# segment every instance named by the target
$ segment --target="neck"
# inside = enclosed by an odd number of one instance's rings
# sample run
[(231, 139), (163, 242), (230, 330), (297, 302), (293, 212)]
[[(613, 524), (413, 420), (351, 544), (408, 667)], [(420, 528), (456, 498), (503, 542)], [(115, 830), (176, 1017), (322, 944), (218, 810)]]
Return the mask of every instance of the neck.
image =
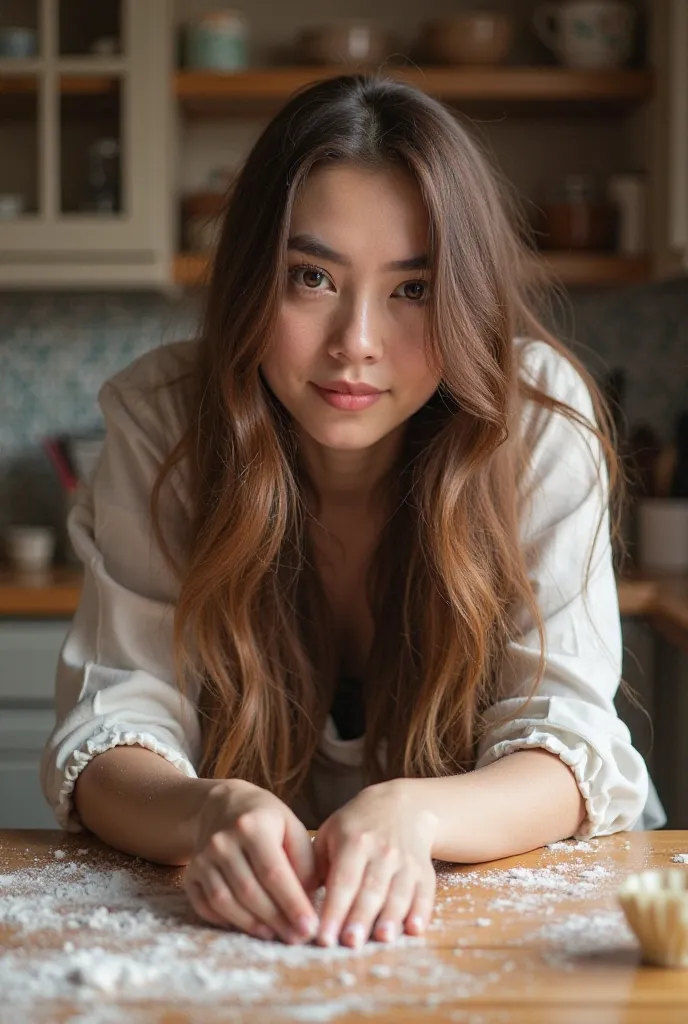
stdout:
[(336, 517), (338, 513), (371, 512), (380, 508), (380, 491), (383, 480), (398, 455), (403, 437), (403, 428), (399, 428), (364, 450), (340, 450), (324, 447), (305, 435), (299, 441), (300, 453), (316, 492), (320, 517)]

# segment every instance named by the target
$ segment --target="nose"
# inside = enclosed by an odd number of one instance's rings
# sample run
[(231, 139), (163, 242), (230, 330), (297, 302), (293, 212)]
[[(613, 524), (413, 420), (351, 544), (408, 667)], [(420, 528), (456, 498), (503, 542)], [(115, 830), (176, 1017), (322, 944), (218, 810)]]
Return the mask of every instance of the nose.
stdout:
[(342, 362), (359, 363), (375, 363), (381, 358), (383, 351), (383, 337), (382, 326), (376, 313), (373, 301), (367, 298), (342, 304), (337, 321), (328, 343), (328, 352), (334, 358)]

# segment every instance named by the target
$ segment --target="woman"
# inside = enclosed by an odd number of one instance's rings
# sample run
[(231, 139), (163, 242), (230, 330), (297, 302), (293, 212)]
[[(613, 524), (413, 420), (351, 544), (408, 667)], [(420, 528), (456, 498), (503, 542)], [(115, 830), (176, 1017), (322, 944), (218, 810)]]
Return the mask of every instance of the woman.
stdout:
[[(435, 880), (432, 859), (475, 862), (512, 855), (570, 836), (589, 837), (631, 828), (641, 815), (648, 787), (646, 768), (613, 708), (622, 656), (607, 501), (616, 467), (598, 391), (583, 367), (537, 322), (532, 303), (533, 261), (507, 215), (494, 175), (464, 129), (441, 105), (407, 86), (355, 76), (320, 83), (295, 97), (263, 132), (231, 192), (213, 269), (200, 339), (151, 352), (104, 385), (99, 397), (108, 430), (104, 451), (90, 490), (70, 516), (70, 536), (85, 566), (84, 594), (60, 660), (57, 683), (58, 724), (45, 749), (43, 788), (66, 829), (88, 828), (115, 847), (162, 863), (187, 865), (184, 887), (201, 918), (266, 938), (352, 944), (423, 932), (432, 912)], [(323, 882), (328, 892), (319, 921), (308, 896)], [(320, 828), (312, 845), (306, 828)]]

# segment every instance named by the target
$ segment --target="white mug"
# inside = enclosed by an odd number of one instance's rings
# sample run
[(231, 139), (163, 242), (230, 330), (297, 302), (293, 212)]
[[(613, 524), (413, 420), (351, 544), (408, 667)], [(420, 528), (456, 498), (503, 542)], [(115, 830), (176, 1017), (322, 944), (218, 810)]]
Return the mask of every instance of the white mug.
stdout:
[(572, 68), (587, 69), (609, 69), (622, 66), (632, 54), (636, 13), (633, 7), (624, 0), (563, 0), (559, 3), (546, 3), (537, 8), (533, 16), (533, 27), (537, 35), (554, 54), (560, 62)]

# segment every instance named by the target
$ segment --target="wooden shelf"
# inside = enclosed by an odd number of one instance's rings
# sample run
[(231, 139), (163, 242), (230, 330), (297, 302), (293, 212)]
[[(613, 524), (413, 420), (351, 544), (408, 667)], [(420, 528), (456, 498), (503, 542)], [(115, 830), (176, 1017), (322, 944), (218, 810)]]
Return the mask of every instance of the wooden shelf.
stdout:
[[(60, 77), (60, 92), (64, 95), (110, 95), (119, 89), (119, 76), (113, 74), (103, 75), (85, 75), (65, 74)], [(35, 95), (38, 90), (38, 80), (36, 76), (30, 75), (4, 75), (0, 73), (0, 94), (7, 95)]]
[[(654, 91), (654, 74), (647, 70), (585, 71), (546, 66), (475, 68), (433, 67), (417, 68), (390, 66), (383, 69), (385, 75), (414, 85), (450, 104), (469, 109), (515, 110), (525, 114), (551, 110), (595, 113), (632, 107), (646, 101)], [(230, 73), (179, 71), (174, 75), (174, 91), (185, 113), (191, 117), (212, 117), (233, 115), (250, 106), (276, 107), (280, 105), (295, 91), (319, 79), (333, 77), (352, 69), (331, 66), (321, 67), (284, 66)]]
[(595, 252), (569, 252), (547, 251), (542, 253), (541, 257), (553, 279), (569, 287), (603, 287), (645, 283), (651, 280), (652, 268), (650, 256), (625, 257), (613, 253)]
[[(108, 113), (117, 104), (120, 93), (121, 77), (114, 74), (63, 74), (60, 78), (60, 93), (64, 103), (63, 114), (67, 116), (86, 117)], [(34, 75), (9, 75), (0, 73), (0, 118), (8, 120), (18, 120), (35, 119), (37, 115), (39, 88), (39, 79)]]
[[(649, 257), (625, 257), (607, 253), (575, 253), (549, 251), (541, 256), (553, 280), (570, 287), (601, 287), (648, 282), (651, 278), (651, 262)], [(188, 252), (178, 254), (175, 258), (173, 268), (173, 279), (176, 284), (189, 287), (201, 286), (209, 268), (209, 257), (203, 253)]]

